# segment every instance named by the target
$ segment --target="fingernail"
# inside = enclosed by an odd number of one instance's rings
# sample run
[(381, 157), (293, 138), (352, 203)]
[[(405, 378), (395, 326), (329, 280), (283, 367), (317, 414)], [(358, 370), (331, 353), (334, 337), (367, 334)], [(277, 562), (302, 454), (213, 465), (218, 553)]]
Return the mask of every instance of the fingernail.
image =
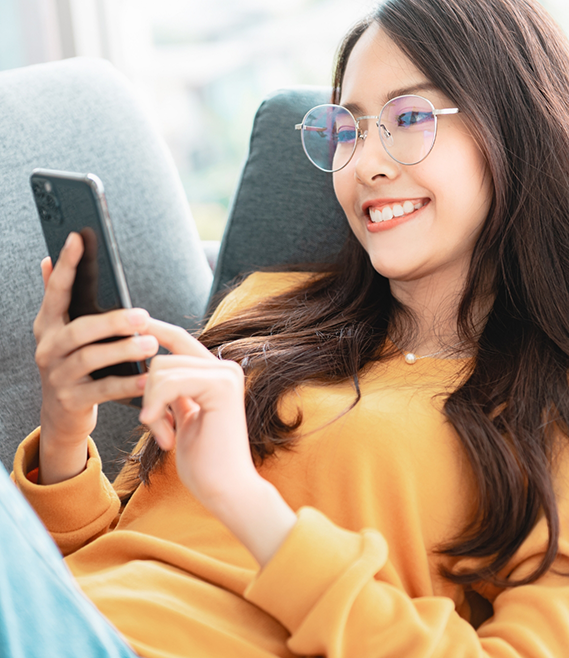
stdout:
[(149, 316), (148, 312), (146, 310), (139, 308), (129, 309), (127, 313), (127, 317), (130, 324), (135, 326), (144, 324)]
[(72, 240), (72, 233), (69, 233), (69, 234), (66, 239), (64, 246), (64, 248), (67, 248), (70, 244)]
[(142, 336), (136, 336), (136, 340), (140, 347), (144, 350), (149, 350), (157, 348), (157, 341), (153, 336), (149, 335)]
[(147, 375), (145, 374), (141, 376), (136, 380), (136, 385), (139, 389), (143, 390), (145, 387), (147, 379)]

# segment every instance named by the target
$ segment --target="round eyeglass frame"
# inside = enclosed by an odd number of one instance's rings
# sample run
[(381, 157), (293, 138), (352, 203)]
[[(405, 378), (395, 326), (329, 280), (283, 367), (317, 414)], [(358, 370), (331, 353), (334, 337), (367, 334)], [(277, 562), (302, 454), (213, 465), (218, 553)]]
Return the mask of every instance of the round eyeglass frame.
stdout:
[[(363, 120), (375, 119), (381, 143), (387, 154), (396, 162), (405, 166), (412, 166), (420, 163), (430, 154), (434, 146), (436, 140), (438, 125), (438, 115), (449, 115), (456, 114), (460, 112), (459, 108), (445, 108), (437, 110), (429, 99), (416, 94), (405, 94), (393, 98), (387, 101), (382, 108), (379, 115), (367, 115), (355, 118), (351, 111), (341, 105), (329, 103), (317, 105), (306, 112), (301, 123), (295, 125), (295, 130), (301, 130), (301, 140), (304, 152), (311, 163), (319, 169), (327, 173), (334, 173), (346, 167), (352, 159), (358, 144), (358, 139), (365, 141), (369, 131), (360, 131), (359, 122)], [(425, 155), (418, 160), (413, 162), (404, 162), (398, 159), (390, 153), (384, 141), (382, 130), (381, 118), (387, 106), (392, 103), (403, 98), (418, 98), (426, 102), (430, 107), (435, 121), (432, 143)], [(313, 111), (325, 107), (329, 107), (341, 109), (349, 114), (354, 122), (357, 132), (352, 151), (348, 159), (342, 166), (335, 169), (327, 169), (317, 164), (309, 154), (305, 144), (304, 136), (305, 134), (305, 122), (307, 118)], [(384, 125), (383, 129), (390, 134)]]

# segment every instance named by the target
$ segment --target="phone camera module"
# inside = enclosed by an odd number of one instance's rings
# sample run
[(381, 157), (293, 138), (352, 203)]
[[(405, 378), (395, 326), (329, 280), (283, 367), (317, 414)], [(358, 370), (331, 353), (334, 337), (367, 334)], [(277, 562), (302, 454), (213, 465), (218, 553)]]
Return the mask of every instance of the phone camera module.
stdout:
[(34, 181), (32, 187), (38, 211), (42, 221), (58, 225), (62, 224), (63, 219), (61, 214), (59, 201), (50, 182), (45, 181)]

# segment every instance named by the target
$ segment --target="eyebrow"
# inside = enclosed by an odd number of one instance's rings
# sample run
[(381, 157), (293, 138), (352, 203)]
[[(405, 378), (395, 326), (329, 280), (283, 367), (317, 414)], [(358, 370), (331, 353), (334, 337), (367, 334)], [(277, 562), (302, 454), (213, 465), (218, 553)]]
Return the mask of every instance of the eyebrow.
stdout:
[(387, 100), (400, 96), (409, 94), (413, 94), (419, 91), (438, 91), (438, 88), (431, 82), (426, 81), (409, 87), (400, 88), (392, 91), (387, 94)]
[[(396, 97), (410, 94), (414, 94), (420, 91), (439, 91), (437, 86), (430, 82), (426, 81), (415, 85), (414, 85), (393, 90), (386, 94), (386, 102)], [(341, 106), (345, 108), (355, 115), (362, 115), (364, 112), (360, 105), (356, 103), (346, 103)]]

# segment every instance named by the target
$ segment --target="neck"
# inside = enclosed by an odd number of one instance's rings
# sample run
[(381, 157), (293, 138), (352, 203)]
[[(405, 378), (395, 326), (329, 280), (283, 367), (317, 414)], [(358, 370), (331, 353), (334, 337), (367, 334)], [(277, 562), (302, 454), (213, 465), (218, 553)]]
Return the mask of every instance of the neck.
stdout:
[[(459, 304), (466, 280), (466, 272), (455, 271), (409, 281), (390, 280), (391, 291), (394, 297), (410, 311), (414, 320), (414, 329), (411, 340), (412, 344), (408, 344), (405, 338), (395, 341), (401, 349), (420, 355), (426, 355), (456, 345), (459, 341), (457, 326)], [(479, 307), (475, 312), (475, 324), (482, 328), (484, 319), (491, 307), (491, 303), (479, 303)], [(394, 337), (408, 334), (404, 326), (394, 328)]]

